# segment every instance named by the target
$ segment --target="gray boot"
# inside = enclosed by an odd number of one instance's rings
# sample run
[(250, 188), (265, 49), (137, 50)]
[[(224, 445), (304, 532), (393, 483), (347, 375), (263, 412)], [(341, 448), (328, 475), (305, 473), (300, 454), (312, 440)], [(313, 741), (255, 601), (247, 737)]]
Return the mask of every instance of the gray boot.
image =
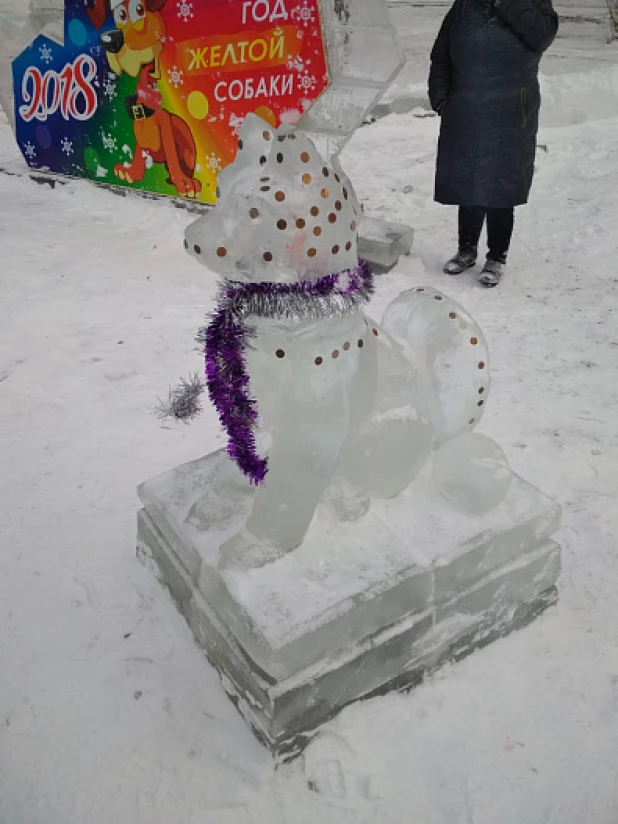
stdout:
[(460, 249), (457, 254), (446, 263), (443, 269), (443, 273), (453, 276), (458, 275), (475, 266), (477, 258), (477, 248), (471, 248), (469, 249)]
[(479, 283), (486, 287), (494, 287), (498, 285), (505, 271), (506, 263), (488, 258), (479, 276)]

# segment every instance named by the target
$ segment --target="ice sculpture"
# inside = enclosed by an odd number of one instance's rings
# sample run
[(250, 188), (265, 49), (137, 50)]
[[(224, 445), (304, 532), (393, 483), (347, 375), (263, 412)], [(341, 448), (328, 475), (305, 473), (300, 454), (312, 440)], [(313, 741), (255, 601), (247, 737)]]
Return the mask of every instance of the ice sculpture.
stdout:
[[(458, 304), (431, 288), (407, 291), (388, 307), (380, 325), (361, 310), (372, 294), (371, 276), (357, 260), (357, 203), (350, 185), (322, 158), (306, 135), (287, 125), (275, 130), (255, 115), (249, 115), (241, 131), (237, 160), (221, 173), (219, 208), (187, 227), (185, 245), (191, 256), (224, 278), (221, 297), (226, 314), (219, 313), (203, 336), (207, 346), (209, 390), (230, 438), (228, 451), (248, 478), (246, 494), (254, 498), (245, 531), (224, 546), (224, 563), (259, 564), (300, 546), (320, 501), (330, 502), (342, 519), (357, 519), (369, 509), (372, 498), (391, 498), (403, 491), (423, 468), (433, 449), (464, 432), (470, 432), (481, 419), (489, 391), (489, 364), (486, 343), (476, 323)], [(217, 522), (220, 498), (226, 498), (225, 484), (218, 485), (217, 501), (202, 501), (191, 514), (206, 527)], [(255, 436), (270, 443), (268, 455), (259, 456)], [(232, 360), (228, 352), (241, 336), (243, 349)], [(246, 413), (233, 416), (242, 403)]]
[(325, 160), (334, 158), (360, 126), (404, 66), (406, 59), (396, 31), (390, 19), (387, 0), (321, 0), (320, 6), (330, 75), (329, 87), (306, 112), (297, 124), (312, 140)]
[(447, 442), (439, 450), (435, 456), (433, 466), (433, 481), (437, 491), (455, 508), (469, 515), (480, 515), (491, 511), (505, 498), (511, 484), (513, 477), (503, 450), (492, 440), (484, 435), (466, 433)]
[[(253, 115), (243, 122), (237, 160), (221, 174), (218, 209), (187, 227), (185, 245), (191, 256), (221, 277), (218, 305), (198, 338), (206, 354), (206, 384), (227, 435), (228, 447), (149, 481), (138, 490), (145, 507), (138, 515), (138, 552), (153, 561), (202, 647), (223, 676), (223, 685), (260, 739), (276, 753), (297, 754), (317, 727), (352, 700), (413, 684), (447, 659), (460, 656), (525, 624), (555, 601), (561, 549), (550, 539), (559, 525), (559, 507), (510, 471), (499, 445), (474, 431), (485, 411), (490, 388), (488, 349), (480, 328), (462, 307), (435, 289), (419, 287), (398, 295), (377, 322), (368, 314), (374, 279), (368, 266), (357, 258), (358, 205), (349, 182), (301, 131), (285, 126), (275, 129)], [(168, 411), (185, 420), (200, 409), (200, 381), (190, 380), (171, 392)]]

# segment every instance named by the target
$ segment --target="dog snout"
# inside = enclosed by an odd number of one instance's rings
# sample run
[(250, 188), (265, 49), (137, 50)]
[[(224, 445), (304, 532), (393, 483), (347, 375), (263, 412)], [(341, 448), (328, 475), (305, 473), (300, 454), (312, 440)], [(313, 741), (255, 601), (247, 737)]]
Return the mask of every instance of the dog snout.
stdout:
[[(196, 232), (187, 231), (184, 240), (184, 248), (189, 254), (200, 262), (204, 262), (202, 259), (206, 250), (201, 239)], [(192, 227), (188, 227), (189, 230)]]
[(123, 32), (118, 29), (114, 29), (102, 33), (100, 36), (101, 43), (106, 52), (114, 54), (118, 53), (122, 48), (124, 44), (124, 39)]
[(185, 231), (184, 246), (186, 251), (201, 264), (220, 274), (228, 274), (235, 271), (235, 244), (233, 238), (226, 233), (224, 227), (214, 214), (208, 214), (195, 221), (187, 227)]

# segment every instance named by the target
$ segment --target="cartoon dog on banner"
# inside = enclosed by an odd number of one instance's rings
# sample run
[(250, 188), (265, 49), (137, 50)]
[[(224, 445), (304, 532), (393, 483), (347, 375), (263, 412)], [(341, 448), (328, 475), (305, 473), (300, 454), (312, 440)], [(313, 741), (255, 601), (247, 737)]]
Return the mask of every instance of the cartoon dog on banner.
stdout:
[(161, 12), (167, 0), (95, 0), (87, 12), (96, 29), (101, 30), (109, 11), (113, 13), (116, 28), (101, 33), (100, 39), (112, 71), (118, 75), (125, 73), (138, 79), (136, 95), (126, 98), (127, 113), (133, 121), (136, 144), (131, 165), (117, 164), (114, 168), (115, 176), (129, 184), (143, 180), (146, 169), (146, 152), (156, 163), (164, 163), (169, 173), (169, 183), (177, 189), (179, 195), (197, 199), (201, 191), (201, 184), (194, 176), (197, 152), (190, 126), (180, 117), (162, 108), (162, 96), (157, 87), (157, 81), (160, 77), (160, 58), (166, 39), (166, 28)]

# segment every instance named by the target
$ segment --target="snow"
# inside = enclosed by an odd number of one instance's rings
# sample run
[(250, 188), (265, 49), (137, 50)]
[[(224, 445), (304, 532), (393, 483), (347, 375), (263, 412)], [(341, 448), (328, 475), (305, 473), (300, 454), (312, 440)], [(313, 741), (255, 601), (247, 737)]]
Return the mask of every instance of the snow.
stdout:
[[(401, 824), (615, 824), (618, 819), (618, 507), (618, 290), (616, 217), (618, 212), (618, 125), (613, 68), (600, 62), (594, 72), (551, 75), (532, 203), (519, 212), (509, 274), (497, 290), (481, 291), (471, 274), (447, 281), (439, 269), (455, 243), (455, 214), (432, 203), (431, 192), (437, 120), (395, 115), (359, 132), (345, 152), (345, 167), (372, 214), (414, 224), (425, 275), (416, 259), (403, 259), (393, 273), (379, 280), (378, 311), (403, 287), (432, 284), (461, 301), (482, 325), (492, 352), (493, 391), (482, 429), (503, 446), (515, 471), (559, 501), (563, 509), (564, 568), (560, 604), (528, 628), (439, 673), (407, 696), (394, 695), (349, 708), (312, 744), (306, 760), (276, 770), (229, 701), (167, 595), (135, 557), (136, 484), (223, 444), (210, 407), (193, 427), (161, 426), (151, 410), (177, 377), (200, 367), (192, 338), (214, 296), (214, 278), (182, 252), (182, 231), (190, 216), (168, 205), (115, 196), (82, 183), (50, 190), (19, 177), (0, 176), (0, 558), (0, 823), (5, 824), (172, 824), (315, 824)], [(4, 120), (0, 125), (0, 160), (12, 154), (12, 137)]]
[[(438, 556), (442, 565), (455, 564), (476, 546), (500, 545), (498, 565), (506, 563), (508, 540), (495, 539), (519, 528), (518, 539), (529, 550), (552, 536), (557, 518), (555, 508), (543, 495), (535, 499), (526, 485), (515, 478), (507, 499), (482, 519), (458, 516), (433, 491), (430, 472), (428, 466), (404, 493), (393, 501), (379, 502), (358, 522), (338, 525), (334, 516), (324, 512), (318, 514), (303, 545), (268, 567), (249, 570), (229, 569), (223, 575), (231, 593), (243, 607), (253, 626), (275, 648), (300, 640), (311, 631), (327, 628), (339, 618), (347, 618), (355, 624), (361, 624), (361, 614), (375, 606), (371, 602), (385, 592), (382, 614), (397, 614), (400, 598), (391, 592), (396, 583), (405, 580), (412, 586), (414, 577), (418, 582), (418, 612), (425, 608), (421, 593), (425, 591), (426, 571), (432, 569)], [(336, 527), (341, 531), (337, 549), (326, 558), (323, 549)], [(467, 572), (474, 585), (489, 570), (486, 560), (481, 573), (470, 560)], [(376, 539), (381, 534), (383, 545)], [(350, 609), (356, 600), (356, 610)]]

